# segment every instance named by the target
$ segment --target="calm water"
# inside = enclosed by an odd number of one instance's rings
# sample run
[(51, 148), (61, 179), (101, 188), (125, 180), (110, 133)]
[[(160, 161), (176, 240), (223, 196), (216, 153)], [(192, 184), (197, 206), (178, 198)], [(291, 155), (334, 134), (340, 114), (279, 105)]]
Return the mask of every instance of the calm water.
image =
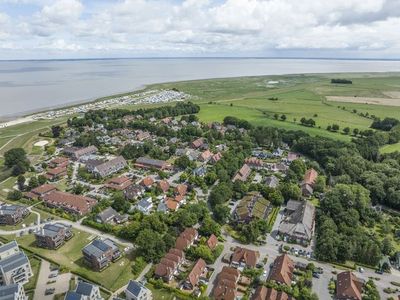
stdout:
[(340, 60), (270, 59), (205, 59), (137, 59), (103, 60), (55, 61), (0, 61), (0, 117), (20, 115), (24, 113), (40, 110), (44, 108), (62, 106), (79, 101), (90, 100), (115, 93), (130, 91), (147, 84), (171, 81), (225, 77), (303, 73), (354, 72), (371, 72), (400, 71), (400, 61), (362, 61)]

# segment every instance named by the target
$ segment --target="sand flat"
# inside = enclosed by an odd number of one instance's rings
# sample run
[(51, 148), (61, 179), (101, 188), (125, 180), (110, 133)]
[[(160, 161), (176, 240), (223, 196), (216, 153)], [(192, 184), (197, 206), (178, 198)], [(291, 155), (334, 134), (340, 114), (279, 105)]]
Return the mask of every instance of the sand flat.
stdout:
[(339, 96), (326, 96), (327, 101), (342, 102), (354, 103), (363, 104), (384, 105), (387, 106), (400, 106), (400, 98), (386, 98), (364, 97), (359, 97)]

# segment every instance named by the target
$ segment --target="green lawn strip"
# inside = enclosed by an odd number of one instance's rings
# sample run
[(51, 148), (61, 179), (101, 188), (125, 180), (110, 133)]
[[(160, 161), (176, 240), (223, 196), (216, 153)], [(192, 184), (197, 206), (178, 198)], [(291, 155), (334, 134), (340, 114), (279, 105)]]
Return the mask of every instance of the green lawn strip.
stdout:
[(396, 151), (400, 151), (400, 141), (399, 143), (387, 145), (385, 145), (379, 149), (382, 154), (387, 153), (391, 153)]
[(33, 275), (34, 276), (30, 278), (28, 283), (25, 285), (24, 286), (25, 291), (35, 290), (37, 283), (38, 278), (41, 264), (41, 260), (38, 258), (32, 255), (29, 255), (29, 258), (32, 271)]

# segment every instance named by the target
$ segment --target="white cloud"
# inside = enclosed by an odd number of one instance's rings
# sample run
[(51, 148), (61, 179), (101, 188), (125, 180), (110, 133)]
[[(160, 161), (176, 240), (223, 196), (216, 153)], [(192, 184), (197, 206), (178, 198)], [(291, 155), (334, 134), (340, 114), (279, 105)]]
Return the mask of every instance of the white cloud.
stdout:
[(34, 3), (40, 7), (30, 16), (23, 15), (10, 17), (0, 13), (0, 38), (9, 45), (22, 49), (34, 56), (37, 50), (53, 55), (52, 49), (58, 53), (64, 50), (64, 56), (95, 56), (198, 55), (264, 55), (271, 52), (290, 51), (297, 56), (307, 56), (310, 50), (314, 53), (331, 53), (331, 55), (349, 55), (355, 57), (367, 56), (379, 54), (383, 57), (400, 57), (400, 0), (337, 0), (333, 1), (297, 0), (185, 0), (179, 3), (173, 0), (135, 0), (105, 1), (97, 2), (80, 0), (0, 0), (0, 3)]

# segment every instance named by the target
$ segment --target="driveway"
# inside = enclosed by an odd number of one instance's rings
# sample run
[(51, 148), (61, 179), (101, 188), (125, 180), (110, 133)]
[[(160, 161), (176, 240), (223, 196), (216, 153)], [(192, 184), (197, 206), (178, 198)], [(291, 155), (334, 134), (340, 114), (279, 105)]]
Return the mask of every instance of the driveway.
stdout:
[[(49, 278), (50, 273), (56, 273), (50, 270), (50, 264), (48, 261), (42, 260), (37, 283), (36, 288), (34, 294), (34, 300), (53, 300), (54, 295), (58, 294), (65, 293), (69, 290), (69, 284), (71, 277), (71, 273), (67, 273), (61, 274), (53, 278)], [(52, 295), (45, 295), (45, 291), (49, 288), (54, 288), (55, 290)], [(55, 281), (54, 283), (46, 284), (50, 281)]]

